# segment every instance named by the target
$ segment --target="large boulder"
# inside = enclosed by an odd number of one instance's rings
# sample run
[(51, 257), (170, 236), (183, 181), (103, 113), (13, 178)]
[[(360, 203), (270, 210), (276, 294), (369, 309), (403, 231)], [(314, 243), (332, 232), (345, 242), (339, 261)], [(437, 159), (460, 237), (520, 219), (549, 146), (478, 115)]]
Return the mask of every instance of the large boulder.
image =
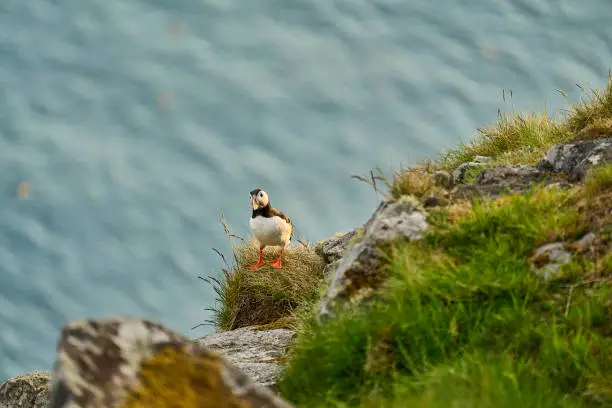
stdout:
[(223, 355), (227, 360), (245, 373), (255, 382), (261, 385), (274, 388), (283, 368), (279, 361), (292, 343), (295, 332), (288, 329), (257, 330), (252, 327), (247, 327), (230, 331), (215, 333), (199, 338), (197, 342)]
[(16, 376), (7, 380), (0, 385), (0, 408), (47, 408), (50, 403), (50, 372), (34, 371), (29, 373)]
[(147, 407), (251, 407), (288, 408), (292, 406), (276, 395), (268, 388), (257, 384), (222, 356), (207, 347), (153, 322), (131, 318), (119, 318), (107, 320), (82, 320), (72, 321), (63, 328), (58, 346), (58, 353), (53, 372), (52, 403), (51, 408), (71, 408), (86, 407), (90, 408)]
[(389, 201), (381, 203), (376, 212), (364, 226), (364, 234), (362, 239), (351, 248), (338, 262), (332, 274), (327, 291), (321, 300), (318, 317), (323, 319), (334, 315), (336, 307), (347, 301), (352, 301), (367, 298), (387, 276), (381, 271), (382, 255), (379, 249), (383, 246), (399, 239), (413, 240), (422, 238), (422, 233), (428, 226), (425, 215), (420, 209), (420, 205), (417, 200), (412, 197), (403, 197), (397, 201)]
[(583, 140), (570, 143), (552, 146), (547, 152), (544, 159), (538, 165), (539, 169), (556, 173), (562, 173), (566, 175), (570, 181), (579, 181), (583, 179), (588, 169), (594, 166), (612, 161), (612, 139), (600, 139), (596, 140)]

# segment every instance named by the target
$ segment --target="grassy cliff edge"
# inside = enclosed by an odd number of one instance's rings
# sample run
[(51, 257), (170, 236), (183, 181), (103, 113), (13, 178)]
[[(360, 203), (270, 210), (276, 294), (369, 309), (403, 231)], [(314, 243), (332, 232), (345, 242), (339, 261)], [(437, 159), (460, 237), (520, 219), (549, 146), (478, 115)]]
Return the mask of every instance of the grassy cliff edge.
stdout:
[[(500, 165), (535, 165), (551, 146), (578, 140), (612, 139), (612, 77), (604, 90), (592, 92), (557, 119), (541, 114), (501, 114), (495, 124), (480, 130), (477, 138), (441, 155), (440, 159), (398, 171), (387, 185), (389, 199), (410, 195), (421, 199), (437, 197), (436, 203), (426, 210), (430, 226), (423, 239), (413, 242), (400, 240), (385, 248), (385, 270), (389, 277), (378, 291), (382, 300), (370, 307), (347, 310), (322, 325), (315, 317), (316, 300), (326, 284), (323, 275), (324, 262), (310, 245), (302, 245), (288, 252), (287, 268), (281, 272), (264, 269), (253, 272), (246, 268), (257, 254), (250, 242), (234, 246), (235, 262), (217, 287), (221, 303), (216, 314), (216, 325), (223, 330), (256, 324), (266, 327), (292, 327), (299, 333), (288, 359), (287, 370), (279, 385), (281, 396), (301, 407), (516, 407), (526, 408), (607, 406), (612, 403), (612, 259), (610, 248), (612, 226), (612, 164), (602, 163), (590, 169), (585, 179), (565, 185), (534, 185), (527, 190), (474, 200), (449, 198), (448, 191), (436, 182), (438, 172), (450, 172), (482, 155), (490, 159), (466, 179), (470, 182), (481, 170)], [(546, 280), (537, 271), (545, 262), (536, 250), (546, 244), (558, 244), (569, 256)], [(361, 239), (356, 233), (351, 241)]]

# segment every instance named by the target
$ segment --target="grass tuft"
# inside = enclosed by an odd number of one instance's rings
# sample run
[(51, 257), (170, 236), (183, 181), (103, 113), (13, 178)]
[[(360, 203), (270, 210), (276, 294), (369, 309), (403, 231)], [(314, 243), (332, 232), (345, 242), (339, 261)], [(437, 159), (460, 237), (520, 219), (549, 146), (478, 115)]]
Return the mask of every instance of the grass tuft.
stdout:
[(612, 136), (612, 76), (609, 76), (606, 87), (602, 90), (593, 89), (589, 91), (581, 88), (586, 97), (555, 117), (546, 113), (521, 113), (513, 109), (510, 113), (499, 114), (496, 122), (488, 126), (479, 128), (475, 137), (467, 143), (460, 143), (458, 147), (444, 152), (435, 165), (446, 170), (453, 170), (462, 163), (471, 161), (478, 155), (491, 157), (494, 161), (490, 164), (536, 164), (548, 148), (555, 144), (564, 143), (574, 139), (592, 139)]
[(581, 87), (581, 91), (588, 97), (580, 103), (573, 105), (570, 109), (567, 124), (571, 131), (577, 133), (584, 129), (593, 125), (603, 125), (608, 127), (612, 118), (612, 74), (608, 79), (608, 84), (603, 90), (593, 89), (587, 91)]
[[(324, 263), (311, 246), (300, 245), (286, 250), (283, 259), (283, 268), (279, 270), (271, 267), (268, 262), (280, 256), (280, 248), (266, 248), (263, 253), (267, 264), (253, 271), (248, 268), (258, 260), (258, 248), (252, 241), (234, 246), (235, 263), (232, 268), (225, 271), (225, 277), (217, 288), (219, 308), (215, 310), (215, 326), (221, 330), (230, 330), (242, 327), (257, 325), (270, 325), (280, 319), (290, 316), (300, 305), (313, 301), (318, 295), (318, 286), (323, 276)], [(285, 327), (279, 323), (276, 325)]]
[[(222, 215), (220, 221), (228, 238), (232, 244), (233, 262), (230, 266), (223, 255), (215, 249), (227, 266), (223, 270), (223, 280), (212, 278), (207, 281), (212, 283), (217, 294), (216, 307), (212, 309), (214, 325), (220, 332), (250, 326), (257, 326), (261, 329), (268, 328), (292, 328), (295, 311), (302, 306), (314, 301), (319, 296), (319, 287), (323, 277), (324, 260), (314, 251), (314, 246), (304, 243), (285, 249), (282, 269), (276, 269), (270, 266), (269, 262), (280, 255), (280, 247), (266, 247), (262, 254), (267, 263), (254, 271), (248, 268), (258, 260), (259, 250), (255, 240), (247, 241), (242, 237), (231, 233), (228, 225)], [(233, 240), (238, 239), (237, 245)]]
[(553, 116), (538, 113), (530, 114), (524, 114), (513, 112), (500, 115), (495, 123), (486, 127), (478, 129), (478, 136), (468, 144), (460, 143), (459, 147), (446, 152), (440, 164), (444, 169), (451, 170), (463, 163), (472, 161), (477, 155), (491, 157), (498, 164), (531, 164), (536, 163), (550, 146), (570, 140), (571, 134), (566, 127), (554, 120)]
[(403, 195), (412, 195), (418, 198), (434, 195), (442, 191), (442, 189), (436, 185), (434, 177), (424, 169), (417, 168), (401, 171), (394, 175), (393, 183), (391, 185), (391, 193), (394, 198), (398, 198)]

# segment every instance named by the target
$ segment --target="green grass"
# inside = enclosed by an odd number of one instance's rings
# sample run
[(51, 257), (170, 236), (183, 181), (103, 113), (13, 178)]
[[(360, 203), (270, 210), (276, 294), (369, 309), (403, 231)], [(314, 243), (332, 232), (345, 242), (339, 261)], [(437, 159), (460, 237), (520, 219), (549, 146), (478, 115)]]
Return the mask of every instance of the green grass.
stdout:
[(538, 246), (548, 242), (574, 242), (589, 230), (590, 206), (580, 213), (576, 209), (587, 195), (608, 195), (612, 170), (603, 169), (591, 174), (587, 186), (564, 190), (536, 188), (524, 194), (505, 197), (493, 202), (477, 202), (459, 217), (448, 218), (443, 212), (434, 217), (433, 226), (422, 242), (396, 243), (388, 253), (390, 278), (381, 291), (384, 300), (371, 308), (342, 313), (334, 320), (320, 326), (311, 314), (303, 320), (287, 371), (280, 385), (281, 394), (301, 407), (344, 406), (491, 407), (495, 406), (556, 407), (599, 406), (604, 401), (612, 403), (612, 293), (610, 286), (612, 257), (591, 261), (576, 255), (554, 280), (544, 281), (533, 272), (529, 258)]
[(607, 86), (602, 90), (592, 89), (589, 91), (583, 90), (584, 94), (588, 94), (588, 98), (578, 104), (573, 105), (569, 112), (569, 116), (567, 120), (567, 124), (571, 131), (575, 133), (592, 126), (594, 127), (601, 126), (610, 128), (610, 122), (609, 121), (612, 117), (612, 75), (609, 77)]
[[(471, 161), (477, 156), (487, 156), (494, 159), (483, 168), (495, 165), (524, 164), (536, 164), (551, 146), (577, 139), (591, 139), (603, 137), (612, 137), (612, 76), (610, 76), (606, 87), (602, 90), (593, 89), (589, 91), (583, 90), (585, 98), (564, 111), (555, 116), (547, 113), (522, 113), (515, 110), (504, 114), (500, 113), (496, 121), (490, 125), (477, 129), (477, 135), (466, 143), (462, 142), (455, 148), (443, 152), (437, 160), (431, 160), (419, 167), (425, 168), (425, 174), (431, 175), (434, 169), (452, 171), (462, 163)], [(390, 189), (392, 196), (397, 197), (403, 194), (412, 194), (420, 197), (424, 193), (430, 192), (433, 183), (421, 175), (417, 178), (414, 173), (415, 169), (403, 169), (395, 173)]]
[(456, 148), (445, 152), (439, 163), (444, 168), (451, 170), (455, 168), (460, 164), (471, 160), (477, 155), (492, 157), (497, 164), (535, 164), (552, 145), (566, 142), (575, 138), (584, 130), (586, 137), (597, 137), (598, 132), (588, 132), (591, 128), (595, 130), (612, 129), (610, 121), (612, 117), (612, 76), (609, 76), (607, 85), (603, 91), (595, 89), (589, 91), (583, 90), (586, 98), (578, 103), (571, 105), (570, 109), (555, 117), (546, 113), (520, 113), (515, 111), (499, 115), (496, 122), (486, 127), (478, 129), (478, 135), (468, 143), (462, 143)]
[(486, 127), (478, 129), (478, 136), (468, 144), (460, 143), (459, 147), (446, 152), (440, 163), (442, 168), (451, 170), (463, 163), (473, 160), (477, 155), (492, 157), (495, 164), (535, 164), (550, 146), (571, 140), (573, 134), (567, 126), (553, 116), (546, 113), (523, 113), (513, 112), (500, 115), (495, 123)]
[(592, 170), (589, 178), (586, 183), (587, 193), (588, 197), (592, 198), (603, 191), (608, 190), (612, 188), (612, 164), (608, 164), (606, 165), (600, 166)]
[(415, 378), (398, 378), (393, 388), (394, 397), (387, 400), (380, 399), (366, 403), (367, 407), (398, 407), (443, 408), (451, 407), (460, 408), (513, 408), (517, 407), (528, 408), (577, 407), (583, 406), (579, 400), (569, 399), (553, 387), (553, 381), (538, 374), (538, 370), (531, 362), (516, 360), (508, 355), (491, 355), (469, 354), (452, 364), (439, 366)]

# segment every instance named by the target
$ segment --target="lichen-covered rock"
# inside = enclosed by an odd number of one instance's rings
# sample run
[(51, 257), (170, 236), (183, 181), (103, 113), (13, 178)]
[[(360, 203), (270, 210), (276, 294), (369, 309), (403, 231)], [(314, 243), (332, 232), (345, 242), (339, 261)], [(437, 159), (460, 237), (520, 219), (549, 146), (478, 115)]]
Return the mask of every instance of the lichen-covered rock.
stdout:
[(562, 243), (549, 243), (538, 248), (532, 256), (531, 259), (533, 269), (537, 275), (546, 280), (555, 277), (561, 266), (570, 262), (572, 258), (570, 252), (566, 249), (566, 245)]
[(513, 191), (522, 191), (528, 189), (537, 184), (549, 184), (559, 182), (560, 178), (554, 176), (547, 172), (532, 166), (524, 165), (512, 165), (508, 166), (496, 166), (482, 171), (476, 178), (474, 184), (459, 187), (453, 194), (454, 197), (461, 198), (488, 196), (496, 196)]
[(437, 170), (434, 174), (434, 182), (436, 186), (442, 187), (449, 190), (453, 187), (453, 178), (451, 174), (445, 171), (441, 170)]
[(335, 307), (347, 300), (353, 301), (368, 297), (373, 291), (385, 278), (384, 274), (380, 272), (381, 258), (380, 247), (397, 239), (415, 240), (422, 238), (422, 233), (428, 226), (425, 215), (419, 209), (419, 203), (413, 198), (405, 197), (397, 201), (389, 201), (381, 203), (373, 217), (364, 225), (365, 230), (363, 238), (340, 259), (336, 268), (333, 273), (328, 289), (321, 301), (318, 315), (320, 319), (333, 316)]
[(579, 181), (583, 179), (588, 169), (594, 166), (612, 161), (612, 139), (602, 139), (600, 140), (584, 140), (566, 144), (556, 145), (550, 148), (547, 152), (545, 157), (538, 165), (539, 169), (556, 173), (565, 173), (570, 181)]
[(50, 372), (34, 371), (29, 373), (16, 376), (7, 380), (0, 385), (0, 408), (47, 408), (50, 403)]
[(293, 341), (294, 331), (288, 329), (256, 330), (251, 326), (230, 331), (215, 333), (197, 339), (198, 342), (221, 354), (231, 363), (241, 370), (257, 383), (269, 387), (274, 388), (283, 368), (279, 361)]
[(335, 236), (319, 243), (315, 247), (315, 252), (322, 257), (325, 263), (332, 263), (340, 259), (343, 255), (351, 239), (358, 233), (355, 229), (349, 232), (342, 234), (338, 234)]
[(473, 160), (469, 162), (463, 163), (456, 168), (452, 173), (452, 184), (459, 184), (464, 183), (467, 172), (474, 169), (477, 169), (484, 166), (491, 161), (491, 158), (484, 156), (476, 156)]
[(250, 407), (288, 408), (292, 406), (267, 388), (257, 384), (218, 353), (154, 322), (131, 318), (104, 320), (80, 320), (70, 322), (63, 328), (58, 346), (58, 354), (53, 373), (52, 400), (51, 408), (90, 408), (173, 407), (179, 406), (187, 408), (224, 406), (229, 408)]

